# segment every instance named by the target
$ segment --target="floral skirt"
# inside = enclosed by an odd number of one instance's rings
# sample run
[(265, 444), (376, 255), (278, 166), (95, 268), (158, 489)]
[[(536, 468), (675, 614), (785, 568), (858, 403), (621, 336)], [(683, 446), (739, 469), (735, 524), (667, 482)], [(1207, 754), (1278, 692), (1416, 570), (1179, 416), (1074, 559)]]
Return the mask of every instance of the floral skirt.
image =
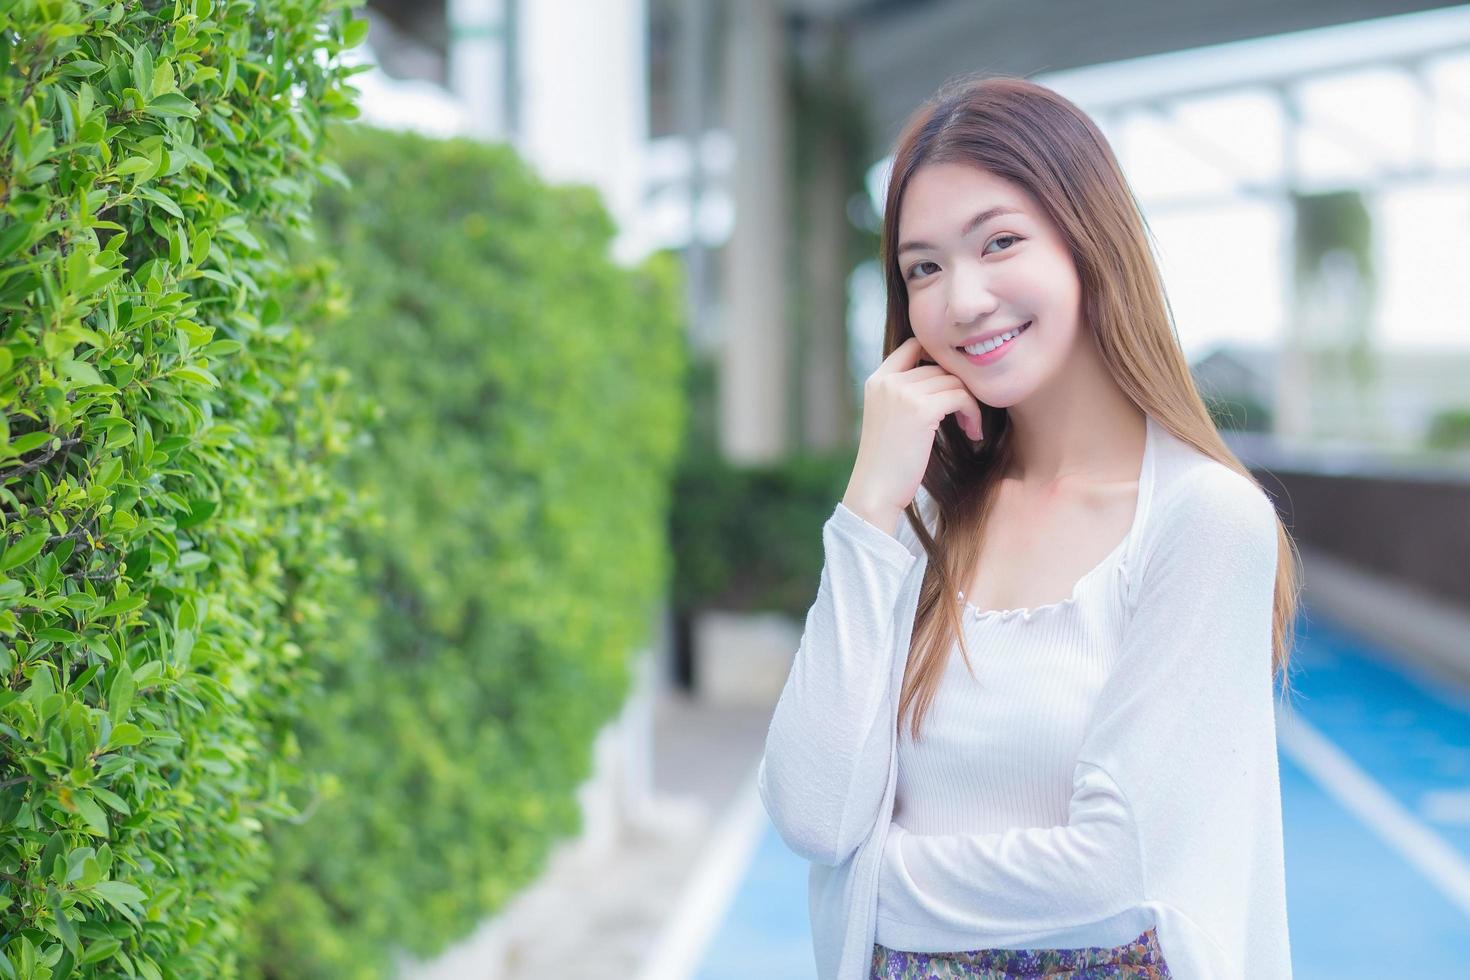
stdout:
[(1153, 928), (1149, 928), (1130, 943), (1114, 947), (1089, 947), (1054, 949), (991, 949), (962, 952), (926, 953), (895, 951), (879, 944), (874, 944), (871, 980), (1027, 980), (1034, 978), (1055, 978), (1059, 980), (1095, 980), (1099, 978), (1136, 978), (1140, 980), (1169, 980), (1170, 976)]

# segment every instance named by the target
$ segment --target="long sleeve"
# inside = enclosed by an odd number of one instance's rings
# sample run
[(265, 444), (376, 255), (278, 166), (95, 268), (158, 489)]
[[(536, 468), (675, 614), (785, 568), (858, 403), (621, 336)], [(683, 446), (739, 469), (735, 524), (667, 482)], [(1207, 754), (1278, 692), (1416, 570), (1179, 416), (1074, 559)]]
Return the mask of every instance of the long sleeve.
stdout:
[(982, 834), (918, 835), (890, 826), (881, 865), (879, 888), (881, 914), (985, 938), (995, 947), (1022, 947), (1144, 905), (1154, 912), (1174, 975), (1207, 978), (1289, 978), (1281, 863), (1280, 812), (1270, 660), (1277, 545), (1275, 510), (1257, 486), (1224, 466), (1204, 466), (1179, 483), (1144, 542), (1141, 569), (1128, 571), (1131, 609), (1116, 662), (1100, 692), (1077, 760), (1066, 825)]
[(760, 796), (776, 830), (792, 851), (812, 862), (835, 866), (851, 855), (875, 826), (889, 774), (892, 746), (884, 721), (891, 714), (893, 649), (907, 649), (924, 559), (922, 550), (904, 543), (913, 537), (906, 517), (901, 518), (898, 538), (873, 525), (839, 502), (823, 528), (824, 560), (817, 595), (806, 617), (803, 635), (771, 721), (757, 777)]
[(1144, 901), (1142, 862), (1136, 831), (1121, 791), (1105, 772), (1088, 763), (1078, 763), (1066, 826), (1013, 828), (998, 833), (922, 835), (910, 833), (896, 823), (889, 828), (880, 874), (880, 914), (943, 931), (990, 937), (986, 946), (1024, 946), (1041, 936), (1106, 919)]

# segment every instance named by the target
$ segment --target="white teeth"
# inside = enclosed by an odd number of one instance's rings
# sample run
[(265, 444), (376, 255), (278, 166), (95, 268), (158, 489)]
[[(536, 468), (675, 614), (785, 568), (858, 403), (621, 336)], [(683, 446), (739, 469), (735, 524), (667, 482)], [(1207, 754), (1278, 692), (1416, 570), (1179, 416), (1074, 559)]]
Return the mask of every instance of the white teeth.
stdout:
[(979, 355), (992, 350), (1017, 336), (1029, 326), (1029, 322), (1018, 329), (1006, 332), (996, 337), (972, 346), (960, 348), (972, 355)]

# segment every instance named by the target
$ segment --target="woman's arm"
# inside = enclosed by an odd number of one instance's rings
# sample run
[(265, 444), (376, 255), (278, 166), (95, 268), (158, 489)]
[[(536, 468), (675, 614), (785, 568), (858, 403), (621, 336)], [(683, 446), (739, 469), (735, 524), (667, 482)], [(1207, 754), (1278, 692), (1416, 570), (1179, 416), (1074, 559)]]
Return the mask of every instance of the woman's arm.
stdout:
[[(804, 633), (770, 725), (758, 773), (759, 793), (776, 830), (793, 851), (810, 861), (834, 866), (847, 859), (873, 829), (887, 784), (893, 740), (887, 729), (894, 648), (907, 650), (918, 589), (916, 583), (907, 596), (903, 588), (919, 557), (906, 542), (914, 537), (906, 516), (901, 518), (897, 538), (870, 524), (840, 502), (823, 528), (824, 560), (817, 596), (806, 617)], [(905, 596), (912, 599), (902, 611), (896, 608)]]
[(1067, 825), (1044, 828), (1012, 828), (1000, 833), (928, 835), (911, 834), (895, 823), (885, 843), (879, 886), (879, 916), (989, 938), (988, 946), (1027, 942), (1030, 936), (1049, 929), (1096, 922), (1141, 903), (1145, 893), (1137, 835), (1121, 791), (1104, 771), (1083, 762), (1077, 766)]

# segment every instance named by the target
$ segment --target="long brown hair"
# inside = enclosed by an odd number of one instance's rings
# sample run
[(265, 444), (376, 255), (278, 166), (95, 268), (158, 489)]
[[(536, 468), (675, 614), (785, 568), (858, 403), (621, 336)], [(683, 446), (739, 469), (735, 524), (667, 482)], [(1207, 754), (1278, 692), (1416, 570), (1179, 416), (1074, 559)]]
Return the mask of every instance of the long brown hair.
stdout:
[[(963, 76), (943, 86), (909, 118), (896, 141), (884, 212), (880, 251), (888, 290), (884, 357), (912, 336), (905, 282), (896, 256), (900, 200), (915, 171), (924, 164), (965, 163), (1015, 183), (1031, 193), (1066, 240), (1080, 280), (1084, 326), (1094, 331), (1104, 362), (1121, 390), (1144, 412), (1176, 436), (1254, 482), (1254, 477), (1225, 444), (1196, 388), (1174, 330), (1172, 313), (1148, 242), (1145, 222), (1108, 142), (1090, 118), (1069, 100), (1037, 83), (1011, 76)], [(950, 600), (978, 562), (984, 521), (1012, 453), (1007, 411), (981, 404), (985, 441), (974, 450), (953, 414), (941, 423), (923, 482), (937, 509), (936, 535), (931, 536), (915, 501), (906, 510), (910, 524), (929, 555), (900, 697), (899, 720), (909, 711), (914, 741), (941, 679), (950, 645), (957, 638), (969, 667), (958, 603)], [(1273, 666), (1285, 683), (1296, 609), (1299, 555), (1278, 516), (1278, 554), (1291, 559), (1278, 561), (1273, 617)]]

